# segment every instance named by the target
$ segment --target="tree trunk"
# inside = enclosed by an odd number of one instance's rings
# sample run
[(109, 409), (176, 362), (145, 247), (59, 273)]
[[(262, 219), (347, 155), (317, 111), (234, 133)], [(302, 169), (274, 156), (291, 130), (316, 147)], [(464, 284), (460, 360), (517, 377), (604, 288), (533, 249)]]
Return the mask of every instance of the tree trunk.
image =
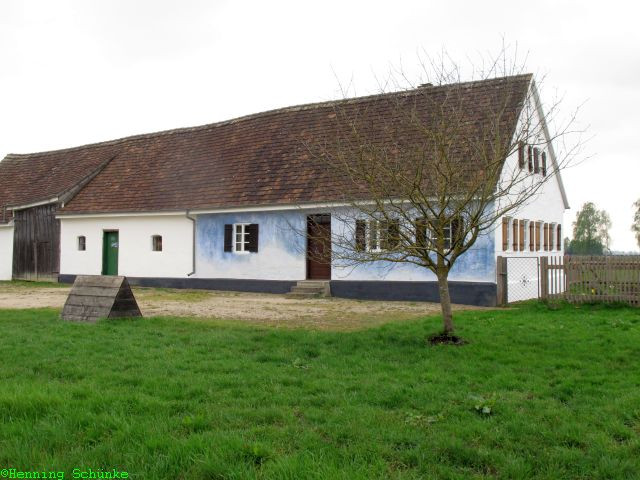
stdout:
[(440, 302), (442, 311), (443, 319), (444, 333), (448, 335), (452, 335), (454, 331), (454, 328), (448, 282), (448, 273), (447, 269), (443, 267), (439, 267), (437, 273), (438, 282), (440, 297)]

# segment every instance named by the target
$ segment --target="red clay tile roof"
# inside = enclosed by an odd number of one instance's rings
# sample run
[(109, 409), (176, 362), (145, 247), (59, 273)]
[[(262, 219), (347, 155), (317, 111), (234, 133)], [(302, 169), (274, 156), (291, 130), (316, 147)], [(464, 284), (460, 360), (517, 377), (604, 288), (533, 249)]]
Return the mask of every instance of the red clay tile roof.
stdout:
[(427, 117), (431, 107), (454, 92), (454, 100), (465, 106), (469, 128), (474, 128), (494, 109), (505, 107), (510, 114), (504, 117), (504, 128), (513, 130), (530, 85), (531, 74), (504, 78), (424, 88), (400, 92), (280, 109), (213, 124), (136, 136), (54, 152), (25, 156), (40, 164), (62, 162), (66, 165), (99, 164), (106, 158), (116, 157), (61, 210), (61, 214), (170, 211), (278, 204), (297, 204), (340, 200), (349, 186), (347, 181), (336, 176), (319, 157), (310, 154), (306, 145), (332, 141), (336, 136), (336, 107), (345, 108), (358, 115), (370, 134), (384, 142), (384, 128), (393, 108), (391, 99), (420, 102), (427, 98), (427, 103), (418, 106)]
[(104, 163), (114, 156), (112, 149), (97, 145), (90, 147), (32, 154), (8, 154), (0, 163), (0, 223), (5, 223), (11, 220), (13, 212), (6, 207), (13, 207), (46, 201), (62, 196), (70, 192), (98, 170)]

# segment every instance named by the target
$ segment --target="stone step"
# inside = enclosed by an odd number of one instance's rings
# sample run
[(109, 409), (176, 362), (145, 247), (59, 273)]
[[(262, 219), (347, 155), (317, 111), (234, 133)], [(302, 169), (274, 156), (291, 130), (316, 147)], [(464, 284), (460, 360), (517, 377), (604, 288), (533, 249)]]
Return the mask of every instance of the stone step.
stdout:
[(314, 286), (302, 285), (298, 285), (293, 287), (292, 286), (291, 292), (302, 293), (317, 293), (319, 294), (324, 293), (326, 287), (322, 286)]
[(290, 292), (285, 294), (286, 299), (287, 298), (296, 299), (309, 299), (318, 298), (322, 295), (319, 293), (308, 293), (294, 292)]
[(298, 281), (297, 284), (299, 286), (309, 286), (320, 287), (324, 288), (327, 283), (330, 283), (327, 281), (320, 281), (308, 280), (304, 280), (302, 281)]
[(302, 280), (292, 287), (290, 292), (285, 295), (289, 298), (299, 298), (297, 299), (326, 297), (330, 296), (329, 281), (306, 280)]

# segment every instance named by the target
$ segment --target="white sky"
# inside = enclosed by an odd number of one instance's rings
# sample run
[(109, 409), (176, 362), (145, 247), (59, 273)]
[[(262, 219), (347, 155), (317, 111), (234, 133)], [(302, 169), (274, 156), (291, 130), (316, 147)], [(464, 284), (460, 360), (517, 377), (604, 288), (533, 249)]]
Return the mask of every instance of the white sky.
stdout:
[(589, 126), (588, 160), (562, 174), (572, 208), (564, 219), (571, 223), (580, 204), (590, 200), (611, 213), (613, 250), (638, 250), (630, 229), (633, 202), (640, 197), (640, 162), (636, 142), (640, 132), (640, 45), (639, 8), (631, 1), (418, 1), (314, 2), (167, 0), (59, 0), (53, 1), (1, 0), (0, 7), (0, 158), (9, 152), (20, 153), (62, 148), (135, 134), (213, 122), (274, 108), (341, 97), (338, 82), (348, 83), (352, 78), (358, 95), (377, 92), (379, 79), (401, 62), (409, 76), (415, 74), (418, 50), (437, 54), (444, 48), (454, 56), (473, 56), (498, 50), (503, 41), (528, 54), (527, 70), (545, 76), (544, 101), (560, 93), (567, 114), (581, 103), (580, 124)]

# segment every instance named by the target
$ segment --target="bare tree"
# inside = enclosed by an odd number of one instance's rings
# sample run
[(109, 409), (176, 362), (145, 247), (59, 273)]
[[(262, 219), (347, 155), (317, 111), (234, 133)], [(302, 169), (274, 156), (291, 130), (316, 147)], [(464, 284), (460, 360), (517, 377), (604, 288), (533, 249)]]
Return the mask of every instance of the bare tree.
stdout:
[[(519, 72), (504, 51), (484, 68), (474, 70), (475, 81), (462, 82), (462, 69), (445, 55), (437, 61), (421, 62), (428, 83), (398, 92), (335, 102), (333, 112), (335, 129), (307, 146), (311, 154), (321, 159), (340, 181), (342, 205), (331, 210), (341, 228), (331, 230), (332, 262), (345, 268), (371, 263), (391, 268), (399, 264), (412, 264), (430, 270), (437, 278), (443, 318), (443, 339), (455, 340), (448, 277), (453, 265), (483, 235), (494, 231), (499, 220), (534, 199), (575, 156), (581, 143), (578, 138), (568, 149), (565, 140), (572, 134), (575, 115), (570, 115), (564, 124), (552, 132), (549, 127), (560, 107), (559, 101), (546, 106), (546, 116), (533, 76)], [(564, 147), (560, 155), (554, 147), (559, 144)]]

